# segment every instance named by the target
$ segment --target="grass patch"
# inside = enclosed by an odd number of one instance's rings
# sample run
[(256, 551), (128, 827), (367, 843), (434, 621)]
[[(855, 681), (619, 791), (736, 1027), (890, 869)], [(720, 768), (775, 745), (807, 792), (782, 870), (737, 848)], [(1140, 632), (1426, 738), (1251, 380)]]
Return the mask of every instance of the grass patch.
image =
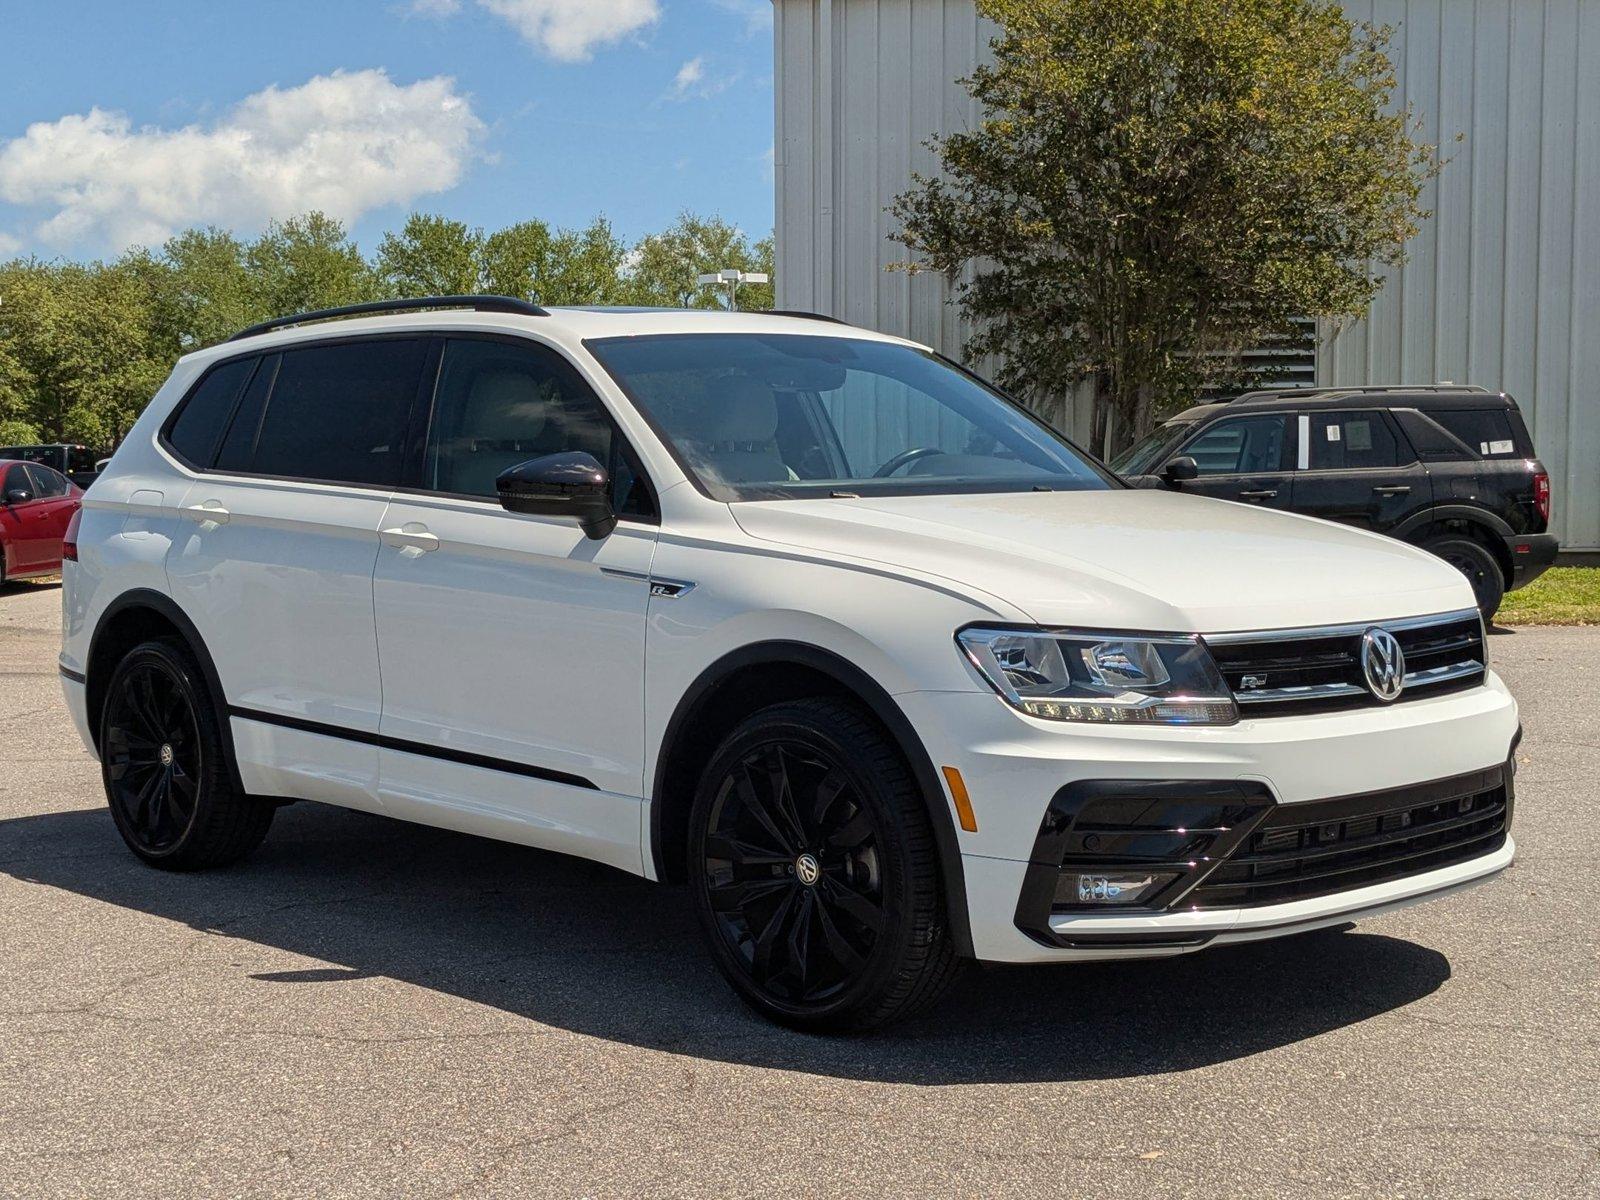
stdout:
[(1549, 570), (1528, 587), (1507, 594), (1495, 619), (1498, 625), (1600, 625), (1600, 568), (1574, 567), (1557, 567)]

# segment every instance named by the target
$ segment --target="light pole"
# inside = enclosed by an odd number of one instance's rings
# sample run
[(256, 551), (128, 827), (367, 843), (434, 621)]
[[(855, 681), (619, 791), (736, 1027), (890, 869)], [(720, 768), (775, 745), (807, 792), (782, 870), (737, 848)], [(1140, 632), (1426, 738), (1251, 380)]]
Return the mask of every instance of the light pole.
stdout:
[(770, 275), (762, 272), (747, 272), (734, 268), (726, 268), (719, 271), (697, 275), (697, 284), (701, 286), (723, 285), (727, 311), (737, 311), (737, 291), (740, 284), (764, 284), (770, 282)]

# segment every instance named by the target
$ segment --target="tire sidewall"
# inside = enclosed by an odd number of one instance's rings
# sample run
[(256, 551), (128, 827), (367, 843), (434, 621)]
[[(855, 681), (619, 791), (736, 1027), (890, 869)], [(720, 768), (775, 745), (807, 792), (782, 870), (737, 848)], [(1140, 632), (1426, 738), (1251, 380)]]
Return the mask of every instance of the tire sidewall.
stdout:
[[(1447, 559), (1451, 554), (1475, 559), (1493, 582), (1493, 590), (1486, 596), (1480, 596), (1477, 587), (1473, 586), (1475, 604), (1486, 621), (1492, 618), (1502, 602), (1506, 588), (1506, 579), (1492, 552), (1476, 540), (1464, 537), (1454, 537), (1434, 540), (1425, 544), (1424, 548), (1442, 559)], [(1491, 605), (1485, 600), (1493, 600)]]
[[(158, 864), (180, 860), (202, 823), (203, 810), (210, 800), (218, 741), (205, 687), (188, 655), (170, 642), (158, 640), (137, 645), (119, 661), (107, 686), (106, 698), (100, 714), (99, 744), (101, 748), (102, 778), (113, 820), (129, 849), (147, 862)], [(128, 674), (140, 664), (157, 663), (174, 676), (194, 715), (199, 740), (196, 801), (187, 826), (182, 835), (169, 846), (156, 852), (144, 847), (130, 828), (119, 804), (112, 799), (113, 781), (110, 774), (109, 754), (103, 749), (108, 746), (114, 696)]]
[[(782, 1023), (825, 1026), (829, 1018), (842, 1018), (877, 994), (887, 983), (907, 949), (913, 924), (910, 918), (915, 902), (913, 867), (894, 806), (886, 794), (887, 783), (859, 765), (860, 755), (851, 751), (858, 739), (834, 728), (816, 711), (801, 712), (789, 705), (780, 705), (756, 714), (735, 729), (711, 757), (698, 783), (690, 817), (689, 882), (699, 923), (715, 960), (741, 996), (760, 1012)], [(736, 950), (727, 942), (711, 906), (704, 868), (706, 836), (711, 813), (724, 778), (754, 747), (773, 741), (798, 742), (822, 753), (849, 778), (874, 820), (882, 863), (885, 928), (873, 948), (867, 969), (842, 992), (822, 1003), (799, 1005), (768, 995), (750, 979)]]

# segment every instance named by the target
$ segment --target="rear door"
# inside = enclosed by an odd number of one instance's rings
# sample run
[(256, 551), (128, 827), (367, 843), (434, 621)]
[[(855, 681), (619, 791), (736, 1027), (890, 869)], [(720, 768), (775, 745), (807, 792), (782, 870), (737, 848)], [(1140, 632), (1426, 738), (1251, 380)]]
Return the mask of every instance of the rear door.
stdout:
[(1224, 417), (1206, 426), (1173, 453), (1194, 458), (1200, 473), (1197, 479), (1182, 483), (1182, 492), (1277, 508), (1290, 508), (1294, 496), (1294, 429), (1287, 415), (1282, 413), (1255, 413)]
[(1385, 533), (1434, 502), (1429, 474), (1389, 413), (1379, 409), (1344, 411), (1315, 411), (1299, 415), (1300, 446), (1293, 504), (1297, 512)]
[(74, 486), (66, 476), (42, 464), (32, 463), (28, 469), (35, 485), (39, 565), (40, 569), (59, 568), (61, 560), (61, 543), (72, 515), (79, 505)]
[(166, 564), (173, 595), (197, 625), (212, 655), (234, 720), (234, 735), (247, 787), (265, 794), (297, 795), (360, 807), (376, 808), (377, 735), (381, 702), (371, 582), (382, 518), (400, 474), (410, 416), (433, 345), (428, 337), (411, 336), (338, 340), (297, 346), (256, 359), (223, 433), (202, 425), (188, 433), (196, 451), (209, 459), (181, 502), (181, 526)]

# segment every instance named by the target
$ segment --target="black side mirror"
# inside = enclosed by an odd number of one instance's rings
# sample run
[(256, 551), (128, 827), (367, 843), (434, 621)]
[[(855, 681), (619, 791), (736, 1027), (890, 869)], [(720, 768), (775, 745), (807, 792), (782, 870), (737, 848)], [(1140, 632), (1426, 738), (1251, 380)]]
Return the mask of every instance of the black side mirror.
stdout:
[(25, 489), (12, 489), (5, 492), (4, 501), (6, 505), (16, 505), (25, 503), (33, 499), (32, 493)]
[(1175, 484), (1190, 480), (1196, 479), (1199, 474), (1198, 465), (1195, 459), (1186, 455), (1172, 458), (1165, 465), (1160, 476), (1167, 484)]
[(510, 512), (576, 518), (585, 535), (592, 539), (603, 539), (614, 530), (617, 520), (610, 501), (610, 481), (607, 471), (593, 456), (585, 452), (563, 452), (537, 458), (508, 468), (496, 478), (496, 489), (502, 506)]

